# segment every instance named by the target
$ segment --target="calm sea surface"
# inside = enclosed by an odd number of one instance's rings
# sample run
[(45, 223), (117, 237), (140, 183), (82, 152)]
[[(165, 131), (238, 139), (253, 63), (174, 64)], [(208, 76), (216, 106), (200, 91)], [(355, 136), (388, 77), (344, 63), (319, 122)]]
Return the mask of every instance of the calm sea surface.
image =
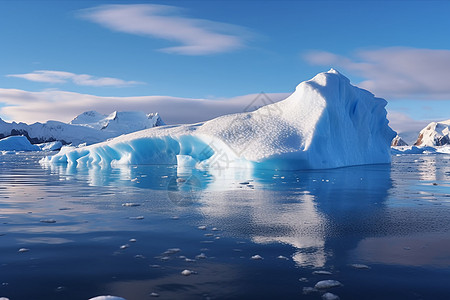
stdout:
[[(86, 299), (100, 295), (117, 295), (129, 300), (158, 298), (167, 299), (321, 299), (324, 293), (330, 292), (344, 299), (450, 299), (450, 156), (441, 154), (394, 156), (392, 165), (375, 165), (315, 171), (271, 171), (251, 173), (243, 171), (214, 174), (199, 171), (180, 173), (175, 166), (124, 166), (116, 168), (76, 168), (40, 166), (40, 153), (0, 154), (0, 296), (11, 300)], [(325, 280), (337, 280), (342, 286), (313, 290), (316, 283)]]

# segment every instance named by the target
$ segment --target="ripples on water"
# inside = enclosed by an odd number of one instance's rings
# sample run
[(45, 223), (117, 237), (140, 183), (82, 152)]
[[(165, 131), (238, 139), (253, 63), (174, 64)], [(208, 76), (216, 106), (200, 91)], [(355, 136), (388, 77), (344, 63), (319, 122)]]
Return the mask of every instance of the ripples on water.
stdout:
[[(199, 171), (183, 173), (174, 166), (123, 166), (115, 168), (77, 169), (63, 166), (53, 167), (39, 165), (39, 154), (1, 154), (0, 162), (0, 296), (17, 299), (87, 299), (99, 295), (113, 294), (130, 300), (157, 297), (171, 299), (289, 298), (320, 299), (328, 291), (344, 299), (446, 299), (450, 291), (450, 156), (446, 155), (414, 155), (394, 156), (392, 165), (375, 165), (326, 170), (288, 172), (276, 171), (260, 171), (253, 173), (243, 170), (210, 174)], [(323, 280), (336, 280), (343, 285), (315, 290), (315, 284)]]

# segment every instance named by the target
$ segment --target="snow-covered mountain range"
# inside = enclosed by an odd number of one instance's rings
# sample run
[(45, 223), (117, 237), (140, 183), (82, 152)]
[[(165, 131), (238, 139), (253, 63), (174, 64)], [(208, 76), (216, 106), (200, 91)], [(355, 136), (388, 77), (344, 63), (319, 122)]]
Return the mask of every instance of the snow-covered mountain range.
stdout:
[(432, 122), (425, 127), (425, 128), (420, 131), (417, 141), (415, 143), (416, 146), (432, 146), (430, 147), (449, 145), (450, 143), (450, 119), (445, 121), (437, 122)]
[(104, 115), (94, 111), (90, 111), (81, 114), (76, 117), (69, 123), (65, 123), (57, 121), (49, 121), (42, 123), (27, 124), (14, 122), (10, 123), (4, 121), (0, 118), (0, 138), (11, 136), (25, 135), (32, 144), (44, 143), (55, 141), (60, 141), (64, 144), (78, 145), (83, 143), (90, 144), (101, 142), (114, 137), (132, 132), (165, 124), (157, 113), (146, 114), (143, 112), (114, 112), (109, 115)]

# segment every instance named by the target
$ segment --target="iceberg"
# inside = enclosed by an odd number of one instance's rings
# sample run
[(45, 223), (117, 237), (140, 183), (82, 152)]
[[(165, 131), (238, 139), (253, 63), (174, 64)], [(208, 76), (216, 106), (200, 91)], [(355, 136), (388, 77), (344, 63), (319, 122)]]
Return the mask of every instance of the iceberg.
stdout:
[(387, 103), (385, 99), (378, 98), (368, 91), (351, 85), (350, 80), (332, 68), (329, 72), (320, 73), (310, 80), (300, 83), (292, 94), (284, 100), (264, 106), (254, 111), (222, 116), (203, 123), (166, 126), (160, 126), (120, 136), (105, 142), (78, 148), (63, 148), (58, 154), (44, 158), (41, 162), (53, 164), (64, 163), (78, 166), (128, 164), (177, 164), (177, 160), (183, 166), (220, 170), (235, 168), (251, 168), (292, 170), (297, 169), (321, 169), (368, 164), (391, 163), (390, 144), (396, 134), (388, 125), (385, 107)]
[(29, 141), (25, 136), (11, 136), (6, 138), (0, 139), (0, 150), (3, 151), (40, 151), (41, 149), (40, 147), (36, 145), (32, 145)]

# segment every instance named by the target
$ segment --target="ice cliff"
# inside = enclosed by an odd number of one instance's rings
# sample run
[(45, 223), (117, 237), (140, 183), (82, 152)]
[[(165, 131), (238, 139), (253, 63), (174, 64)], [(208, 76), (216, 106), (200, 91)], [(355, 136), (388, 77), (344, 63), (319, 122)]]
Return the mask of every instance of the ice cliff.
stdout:
[(176, 164), (180, 167), (213, 168), (219, 170), (234, 167), (249, 167), (275, 169), (311, 169), (332, 168), (355, 165), (385, 163), (390, 163), (390, 144), (396, 133), (388, 126), (385, 107), (387, 103), (384, 99), (377, 98), (367, 91), (351, 85), (348, 78), (333, 69), (316, 75), (313, 79), (300, 83), (293, 94), (282, 101), (264, 106), (252, 112), (227, 115), (202, 123), (188, 125), (166, 126), (157, 127), (121, 136), (106, 142), (80, 148), (64, 148), (56, 155), (44, 158), (43, 162), (52, 163), (66, 163), (78, 165), (145, 164)]

